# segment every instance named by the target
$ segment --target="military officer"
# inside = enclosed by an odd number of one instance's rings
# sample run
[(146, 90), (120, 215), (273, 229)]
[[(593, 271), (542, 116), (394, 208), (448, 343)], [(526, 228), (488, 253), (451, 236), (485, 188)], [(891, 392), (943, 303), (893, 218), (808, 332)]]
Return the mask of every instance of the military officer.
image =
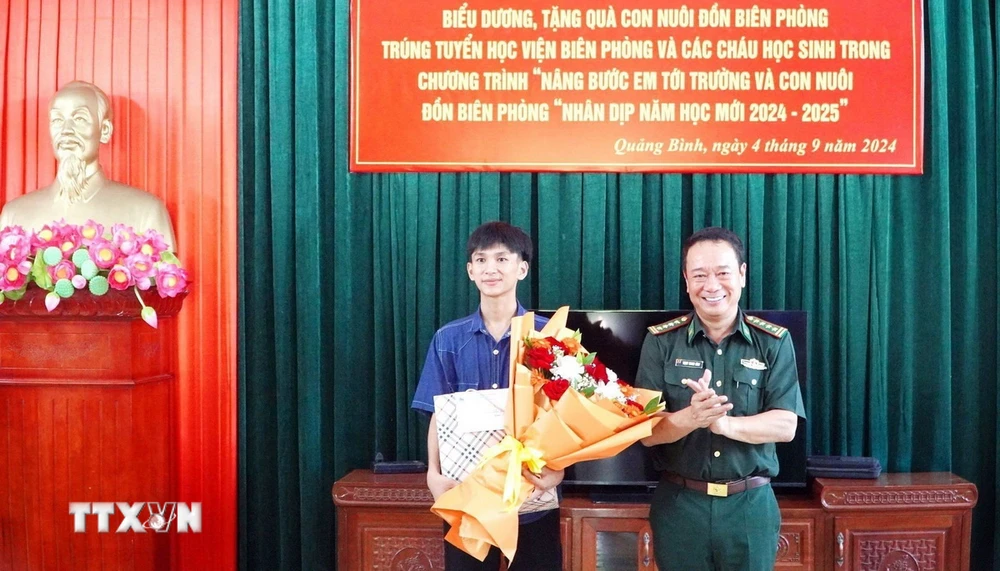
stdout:
[(793, 440), (799, 416), (805, 417), (792, 342), (786, 329), (743, 313), (738, 304), (747, 279), (743, 245), (739, 237), (725, 228), (712, 227), (697, 231), (683, 246), (683, 276), (695, 312), (650, 328), (642, 349), (636, 385), (662, 392), (666, 403), (665, 418), (642, 443), (652, 448), (653, 463), (662, 475), (649, 511), (657, 563), (661, 570), (769, 570), (774, 568), (781, 515), (769, 480), (779, 472), (774, 443)]

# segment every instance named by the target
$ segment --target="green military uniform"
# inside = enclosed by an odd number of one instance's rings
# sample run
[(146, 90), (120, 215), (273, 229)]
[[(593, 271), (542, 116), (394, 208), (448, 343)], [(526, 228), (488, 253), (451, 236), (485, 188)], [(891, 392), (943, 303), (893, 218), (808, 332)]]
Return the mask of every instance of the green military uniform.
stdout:
[[(706, 368), (712, 371), (711, 387), (717, 394), (727, 395), (733, 406), (730, 416), (749, 416), (779, 408), (805, 417), (791, 338), (785, 329), (739, 311), (736, 329), (718, 345), (709, 339), (695, 313), (650, 328), (642, 349), (636, 385), (662, 392), (669, 413), (689, 407), (693, 391), (682, 383), (683, 379), (699, 380)], [(657, 561), (660, 570), (773, 569), (780, 525), (780, 511), (769, 484), (725, 497), (717, 497), (662, 479), (653, 498), (650, 515)], [(729, 439), (700, 428), (674, 443), (657, 445), (651, 450), (654, 466), (663, 473), (703, 482), (730, 482), (752, 476), (776, 476), (779, 468), (774, 443), (754, 445)]]

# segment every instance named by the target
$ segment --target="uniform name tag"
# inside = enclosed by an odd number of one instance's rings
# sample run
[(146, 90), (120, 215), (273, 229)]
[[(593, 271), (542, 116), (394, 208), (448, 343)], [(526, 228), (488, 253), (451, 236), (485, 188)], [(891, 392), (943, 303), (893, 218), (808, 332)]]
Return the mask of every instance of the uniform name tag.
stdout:
[(755, 370), (766, 370), (767, 368), (766, 364), (754, 358), (752, 359), (741, 359), (741, 363), (744, 367)]
[(680, 367), (700, 369), (704, 366), (704, 361), (681, 359), (679, 358), (675, 360), (675, 366)]

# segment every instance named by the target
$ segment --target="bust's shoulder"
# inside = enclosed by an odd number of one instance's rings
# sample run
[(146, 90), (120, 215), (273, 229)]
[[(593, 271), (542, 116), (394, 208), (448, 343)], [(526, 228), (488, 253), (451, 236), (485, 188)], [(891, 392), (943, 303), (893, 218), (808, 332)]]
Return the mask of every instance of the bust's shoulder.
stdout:
[(49, 185), (27, 193), (11, 200), (6, 203), (4, 209), (20, 206), (25, 206), (36, 203), (53, 200), (55, 192), (54, 185)]

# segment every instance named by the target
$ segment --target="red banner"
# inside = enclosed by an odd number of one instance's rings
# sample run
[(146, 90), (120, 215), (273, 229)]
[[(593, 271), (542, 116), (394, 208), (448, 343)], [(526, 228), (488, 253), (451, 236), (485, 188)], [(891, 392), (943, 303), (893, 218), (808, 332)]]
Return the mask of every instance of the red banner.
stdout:
[(588, 0), (549, 4), (530, 1), (353, 0), (352, 9), (352, 52), (351, 169), (355, 171), (578, 171), (922, 173), (923, 71), (921, 2), (914, 0), (795, 2), (689, 2), (669, 9), (662, 0), (633, 0), (612, 4)]

